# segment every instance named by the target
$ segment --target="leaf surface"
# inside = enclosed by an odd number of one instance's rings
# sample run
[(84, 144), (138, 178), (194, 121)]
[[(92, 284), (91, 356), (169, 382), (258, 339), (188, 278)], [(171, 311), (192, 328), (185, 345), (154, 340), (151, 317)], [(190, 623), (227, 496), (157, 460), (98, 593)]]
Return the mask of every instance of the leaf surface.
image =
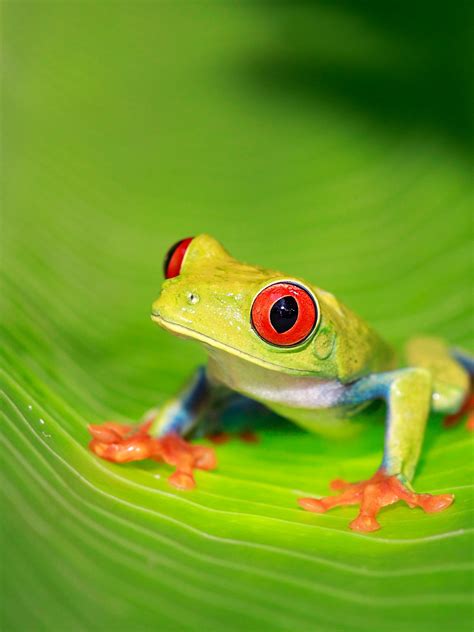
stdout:
[[(305, 433), (276, 418), (263, 420), (257, 446), (234, 441), (218, 447), (219, 470), (197, 473), (198, 489), (188, 494), (169, 487), (164, 464), (133, 464), (121, 467), (98, 460), (88, 450), (87, 422), (138, 420), (146, 409), (167, 400), (204, 356), (198, 348), (158, 330), (149, 320), (149, 306), (159, 290), (163, 254), (176, 239), (202, 232), (212, 233), (238, 258), (309, 279), (335, 293), (397, 346), (416, 332), (435, 334), (472, 349), (472, 263), (471, 182), (462, 136), (462, 75), (452, 59), (456, 125), (443, 107), (423, 60), (434, 45), (410, 26), (401, 49), (397, 43), (397, 21), (309, 3), (301, 6), (139, 3), (61, 3), (7, 3), (5, 10), (5, 229), (3, 237), (3, 412), (5, 629), (10, 630), (401, 630), (469, 630), (472, 612), (472, 439), (462, 425), (446, 432), (433, 414), (415, 484), (418, 491), (456, 493), (456, 503), (444, 513), (429, 515), (397, 505), (381, 512), (382, 531), (365, 535), (349, 531), (353, 507), (316, 515), (298, 509), (297, 496), (326, 494), (331, 478), (355, 480), (369, 476), (379, 464), (383, 439), (383, 409), (360, 415), (363, 431), (351, 441), (333, 442)], [(428, 28), (441, 27), (441, 16), (430, 9)]]

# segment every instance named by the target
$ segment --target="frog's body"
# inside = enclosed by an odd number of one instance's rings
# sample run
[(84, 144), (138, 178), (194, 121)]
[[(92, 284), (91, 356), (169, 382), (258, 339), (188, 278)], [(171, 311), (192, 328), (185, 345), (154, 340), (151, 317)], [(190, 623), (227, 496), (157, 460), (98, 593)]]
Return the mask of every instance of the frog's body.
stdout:
[[(354, 414), (375, 399), (385, 399), (388, 406), (387, 428), (382, 466), (376, 475), (366, 483), (338, 485), (344, 492), (339, 496), (323, 499), (301, 499), (300, 504), (307, 509), (320, 512), (336, 504), (361, 504), (361, 512), (351, 527), (362, 530), (378, 528), (375, 516), (380, 507), (402, 498), (412, 506), (419, 505), (428, 511), (441, 510), (452, 502), (451, 495), (435, 496), (415, 494), (409, 487), (420, 452), (426, 422), (430, 409), (448, 413), (456, 413), (465, 401), (474, 367), (472, 357), (465, 353), (452, 351), (440, 339), (414, 338), (407, 344), (405, 357), (401, 361), (375, 331), (329, 293), (300, 279), (294, 279), (278, 272), (236, 262), (212, 237), (202, 235), (178, 243), (170, 253), (165, 266), (166, 281), (152, 311), (152, 320), (175, 334), (200, 341), (209, 357), (207, 369), (201, 369), (176, 399), (153, 415), (147, 448), (137, 452), (133, 447), (139, 441), (135, 436), (104, 436), (104, 430), (94, 429), (93, 450), (105, 458), (123, 461), (150, 455), (146, 450), (158, 450), (158, 456), (176, 464), (178, 458), (158, 449), (160, 438), (176, 433), (184, 437), (195, 431), (210, 409), (220, 407), (229, 394), (236, 392), (260, 403), (309, 430), (335, 437), (352, 433), (358, 425), (353, 418)], [(192, 466), (200, 467), (183, 447), (189, 463), (173, 481), (185, 488), (192, 485)]]
[(224, 352), (208, 350), (209, 357), (207, 371), (210, 379), (224, 384), (229, 388), (259, 402), (280, 415), (289, 419), (313, 432), (318, 432), (327, 436), (340, 436), (354, 431), (355, 425), (348, 417), (362, 408), (365, 404), (344, 403), (345, 384), (337, 380), (320, 378), (308, 375), (287, 375), (248, 362), (237, 357), (227, 357)]

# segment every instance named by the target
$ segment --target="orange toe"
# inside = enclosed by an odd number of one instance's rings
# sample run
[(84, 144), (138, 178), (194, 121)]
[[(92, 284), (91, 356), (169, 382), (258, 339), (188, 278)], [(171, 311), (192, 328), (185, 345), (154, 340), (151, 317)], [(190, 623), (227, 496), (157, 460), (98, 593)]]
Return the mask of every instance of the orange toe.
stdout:
[(335, 491), (341, 491), (349, 487), (351, 487), (351, 483), (341, 479), (335, 479), (330, 482), (330, 489), (334, 490)]
[(102, 443), (111, 443), (119, 441), (122, 437), (115, 431), (105, 426), (95, 425), (90, 424), (88, 427), (89, 432), (93, 438)]
[(217, 465), (217, 460), (215, 452), (212, 448), (201, 446), (193, 446), (192, 452), (194, 459), (194, 466), (199, 469), (206, 470), (210, 470), (214, 469)]
[(195, 480), (192, 474), (193, 473), (177, 470), (168, 477), (168, 482), (173, 486), (179, 489), (186, 490), (193, 489), (196, 485)]
[(418, 505), (427, 513), (434, 513), (442, 511), (451, 505), (454, 501), (454, 494), (442, 494), (438, 495), (424, 494), (418, 494), (419, 500)]
[(371, 532), (380, 529), (380, 525), (376, 519), (372, 516), (363, 515), (359, 515), (349, 525), (352, 530), (362, 532)]
[(89, 444), (90, 450), (103, 459), (115, 462), (122, 463), (146, 459), (152, 455), (153, 447), (149, 441), (134, 439), (124, 440), (111, 443), (102, 442), (94, 438)]
[(230, 441), (230, 437), (229, 433), (223, 432), (217, 432), (208, 436), (208, 439), (213, 443), (218, 445), (226, 443)]
[(299, 498), (297, 502), (304, 509), (311, 512), (318, 513), (325, 513), (326, 509), (323, 503), (319, 499), (306, 497), (308, 498)]
[(224, 431), (212, 433), (208, 437), (210, 441), (216, 444), (222, 444), (228, 442), (235, 437), (239, 438), (242, 442), (249, 443), (259, 443), (259, 437), (256, 433), (251, 430), (247, 429), (237, 433), (223, 432)]
[(254, 431), (250, 430), (245, 430), (241, 432), (240, 431), (239, 436), (240, 440), (246, 443), (258, 443), (259, 441), (259, 437)]

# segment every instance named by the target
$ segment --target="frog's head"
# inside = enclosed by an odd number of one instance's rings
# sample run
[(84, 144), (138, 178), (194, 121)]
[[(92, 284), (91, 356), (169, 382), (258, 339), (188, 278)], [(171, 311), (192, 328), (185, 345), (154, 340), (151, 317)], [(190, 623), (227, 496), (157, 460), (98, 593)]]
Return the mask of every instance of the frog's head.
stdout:
[(276, 271), (240, 263), (229, 255), (219, 242), (205, 234), (182, 240), (172, 247), (165, 258), (165, 277), (159, 298), (152, 305), (152, 319), (162, 327), (178, 335), (198, 340), (207, 348), (221, 350), (262, 366), (279, 371), (299, 373), (318, 373), (318, 365), (330, 355), (334, 341), (326, 335), (320, 338), (319, 355), (314, 344), (316, 334), (322, 329), (321, 302), (326, 300), (326, 293), (310, 287), (307, 283), (284, 275)]

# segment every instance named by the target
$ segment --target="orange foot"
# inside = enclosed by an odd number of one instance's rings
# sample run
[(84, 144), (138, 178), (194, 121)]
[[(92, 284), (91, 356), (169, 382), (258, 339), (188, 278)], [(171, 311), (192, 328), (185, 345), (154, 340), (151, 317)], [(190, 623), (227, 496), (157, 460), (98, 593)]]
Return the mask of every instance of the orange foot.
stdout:
[(375, 531), (381, 527), (376, 518), (380, 509), (401, 500), (405, 501), (411, 509), (418, 506), (428, 513), (439, 512), (451, 505), (455, 497), (451, 494), (432, 495), (428, 494), (418, 494), (407, 489), (396, 476), (389, 476), (382, 467), (369, 480), (351, 484), (341, 480), (332, 481), (331, 488), (341, 492), (339, 496), (318, 499), (310, 498), (302, 498), (298, 500), (299, 505), (306, 510), (318, 513), (322, 513), (335, 506), (350, 505), (360, 505), (359, 515), (350, 524), (351, 529), (364, 532)]
[(456, 424), (466, 415), (467, 415), (466, 429), (469, 431), (474, 431), (474, 392), (472, 389), (470, 394), (469, 394), (460, 410), (456, 413), (445, 417), (444, 422), (443, 421), (445, 427), (450, 427)]
[(157, 461), (163, 461), (176, 468), (168, 480), (174, 486), (181, 489), (192, 489), (195, 485), (193, 470), (197, 469), (210, 470), (215, 468), (217, 464), (214, 449), (190, 444), (176, 434), (169, 434), (159, 438), (152, 437), (148, 432), (151, 421), (136, 427), (111, 422), (107, 422), (102, 425), (89, 425), (89, 431), (93, 438), (89, 445), (90, 449), (101, 458), (118, 463), (123, 463), (151, 458)]
[(244, 430), (238, 433), (232, 433), (220, 431), (212, 434), (208, 435), (208, 439), (215, 444), (223, 444), (229, 442), (233, 438), (234, 434), (243, 442), (250, 443), (258, 443), (259, 439), (258, 435), (251, 430)]

